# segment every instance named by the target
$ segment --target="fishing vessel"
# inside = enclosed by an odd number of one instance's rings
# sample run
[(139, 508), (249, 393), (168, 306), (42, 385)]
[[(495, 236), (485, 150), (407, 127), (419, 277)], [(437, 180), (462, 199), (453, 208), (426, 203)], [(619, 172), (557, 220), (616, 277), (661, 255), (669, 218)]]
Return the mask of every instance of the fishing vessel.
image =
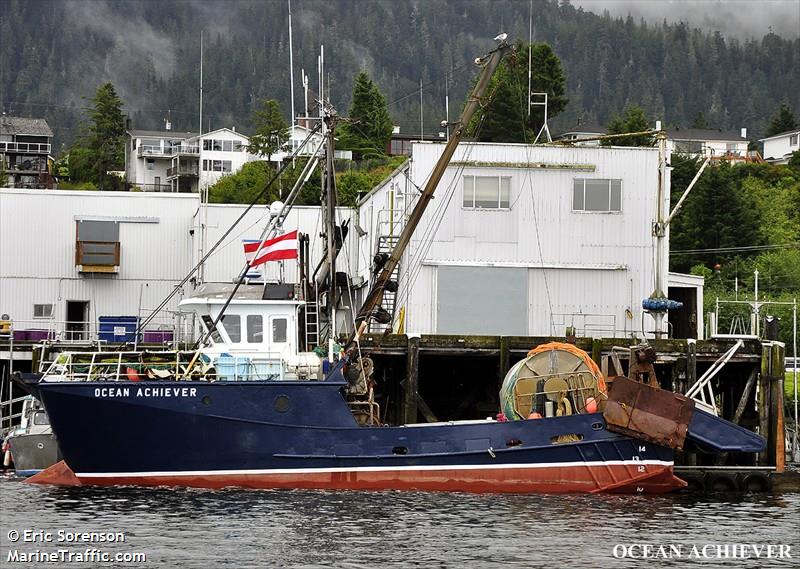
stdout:
[[(335, 260), (346, 228), (335, 223), (336, 192), (333, 170), (333, 113), (321, 112), (321, 126), (325, 131), (324, 162), (325, 261), (310, 276), (306, 270), (298, 285), (246, 285), (247, 265), (234, 285), (201, 287), (195, 297), (182, 301), (180, 308), (197, 315), (205, 330), (198, 349), (168, 352), (116, 351), (61, 354), (43, 373), (19, 378), (45, 404), (65, 460), (30, 480), (62, 484), (277, 488), (380, 489), (487, 492), (590, 492), (663, 493), (686, 486), (673, 472), (673, 449), (681, 449), (687, 438), (719, 452), (756, 452), (764, 448), (763, 438), (695, 407), (691, 399), (622, 377), (614, 379), (610, 387), (589, 356), (571, 345), (558, 343), (537, 347), (511, 369), (499, 393), (504, 412), (495, 417), (438, 423), (385, 425), (374, 397), (371, 359), (360, 350), (360, 340), (370, 320), (386, 318), (380, 307), (384, 292), (397, 290), (392, 275), (500, 61), (511, 48), (500, 35), (497, 48), (476, 61), (484, 67), (451, 136), (390, 255), (375, 260), (374, 279), (346, 340), (336, 345), (337, 310), (344, 308)], [(300, 341), (300, 320), (308, 322), (312, 298), (326, 308), (329, 340), (315, 347)], [(282, 204), (263, 237), (276, 230), (287, 204)], [(252, 258), (258, 258), (266, 241), (260, 240)]]

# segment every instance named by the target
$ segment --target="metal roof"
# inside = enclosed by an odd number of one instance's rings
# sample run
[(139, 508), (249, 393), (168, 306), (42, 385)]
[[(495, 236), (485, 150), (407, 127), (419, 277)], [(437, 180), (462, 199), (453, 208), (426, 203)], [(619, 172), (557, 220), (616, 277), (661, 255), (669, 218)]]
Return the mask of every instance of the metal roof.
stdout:
[(41, 118), (33, 118), (15, 117), (3, 115), (0, 118), (0, 134), (25, 135), (29, 135), (53, 137), (53, 133), (45, 119)]
[(178, 139), (187, 139), (196, 136), (196, 133), (190, 132), (164, 131), (138, 130), (129, 130), (128, 132), (131, 137), (148, 137), (155, 138)]
[(761, 141), (768, 140), (794, 134), (800, 133), (800, 128), (794, 128), (796, 129), (791, 129), (771, 136), (760, 139), (758, 140)]
[(730, 141), (747, 141), (748, 139), (742, 137), (740, 132), (731, 130), (713, 129), (697, 129), (690, 128), (686, 129), (666, 129), (667, 137), (673, 140), (707, 140)]

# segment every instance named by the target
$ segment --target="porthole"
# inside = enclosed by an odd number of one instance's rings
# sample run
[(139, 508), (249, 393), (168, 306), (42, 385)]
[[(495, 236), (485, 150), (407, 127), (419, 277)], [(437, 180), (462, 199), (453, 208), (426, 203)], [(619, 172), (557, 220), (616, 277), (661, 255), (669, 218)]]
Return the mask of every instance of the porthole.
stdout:
[(285, 395), (280, 395), (275, 398), (274, 407), (275, 411), (282, 413), (288, 411), (291, 405), (291, 402), (289, 397)]
[(603, 430), (604, 426), (605, 425), (601, 422), (596, 422), (591, 424), (591, 426), (593, 430)]
[(393, 447), (392, 452), (393, 454), (398, 455), (406, 455), (408, 452), (408, 448), (404, 446), (396, 446), (398, 447)]
[(201, 402), (202, 404), (206, 406), (210, 406), (211, 404), (211, 400), (210, 396), (206, 395), (202, 397)]

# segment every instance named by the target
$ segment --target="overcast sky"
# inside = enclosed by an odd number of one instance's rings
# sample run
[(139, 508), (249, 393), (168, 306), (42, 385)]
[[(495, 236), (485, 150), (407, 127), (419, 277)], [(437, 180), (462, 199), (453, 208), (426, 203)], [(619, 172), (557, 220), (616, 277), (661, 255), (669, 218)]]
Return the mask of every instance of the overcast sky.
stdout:
[(643, 17), (648, 21), (686, 21), (696, 27), (706, 30), (718, 30), (728, 37), (736, 37), (742, 39), (753, 37), (760, 38), (771, 30), (784, 37), (797, 38), (800, 34), (800, 0), (572, 0), (572, 5), (581, 6), (584, 10), (600, 14), (607, 9), (612, 16), (625, 16), (629, 13), (635, 18)]

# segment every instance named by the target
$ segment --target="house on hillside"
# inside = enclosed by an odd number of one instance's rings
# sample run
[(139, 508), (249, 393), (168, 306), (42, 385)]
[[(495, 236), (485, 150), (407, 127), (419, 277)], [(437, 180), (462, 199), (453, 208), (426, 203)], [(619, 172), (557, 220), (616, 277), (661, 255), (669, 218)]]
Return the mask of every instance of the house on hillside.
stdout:
[(748, 148), (747, 129), (743, 128), (739, 131), (724, 131), (720, 129), (666, 129), (667, 137), (667, 152), (699, 157), (711, 156), (716, 159), (743, 160), (748, 159)]
[(2, 115), (0, 119), (0, 171), (5, 173), (5, 179), (0, 179), (0, 187), (35, 188), (53, 188), (51, 148), (53, 133), (45, 119), (17, 117)]
[(786, 164), (790, 159), (792, 154), (800, 149), (800, 128), (787, 131), (760, 140), (764, 145), (763, 153), (764, 159), (770, 162), (781, 164)]
[(606, 128), (597, 124), (589, 123), (582, 123), (554, 137), (554, 141), (558, 141), (571, 142), (578, 146), (600, 146), (600, 140), (587, 140), (581, 143), (581, 139), (592, 138), (596, 138), (605, 135), (607, 130)]
[(191, 191), (186, 183), (181, 188), (175, 184), (168, 182), (168, 172), (174, 155), (192, 155), (196, 157), (199, 153), (198, 145), (192, 145), (186, 141), (196, 135), (190, 132), (183, 133), (171, 131), (127, 130), (128, 138), (125, 145), (125, 173), (127, 183), (130, 189), (145, 191)]
[(222, 128), (201, 135), (168, 131), (148, 131), (128, 130), (129, 137), (125, 147), (126, 161), (126, 179), (130, 189), (146, 191), (175, 192), (197, 192), (199, 188), (205, 188), (214, 184), (224, 175), (238, 171), (244, 164), (258, 158), (246, 151), (250, 138), (234, 129)]

